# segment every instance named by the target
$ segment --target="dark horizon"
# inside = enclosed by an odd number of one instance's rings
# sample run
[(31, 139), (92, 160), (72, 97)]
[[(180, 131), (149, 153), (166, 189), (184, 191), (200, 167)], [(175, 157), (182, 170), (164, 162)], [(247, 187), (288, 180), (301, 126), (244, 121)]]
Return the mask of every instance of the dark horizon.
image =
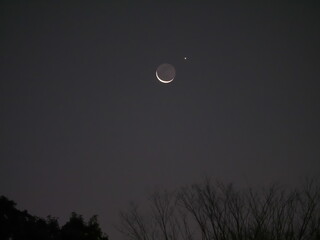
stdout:
[[(317, 179), (306, 179), (298, 186), (292, 187), (284, 186), (278, 183), (267, 186), (253, 188), (249, 186), (239, 188), (233, 183), (225, 183), (219, 180), (205, 177), (202, 181), (182, 186), (174, 190), (157, 188), (145, 195), (143, 202), (131, 202), (126, 208), (119, 210), (119, 217), (113, 226), (124, 239), (138, 240), (145, 239), (169, 239), (173, 240), (186, 239), (192, 240), (200, 237), (205, 240), (216, 239), (250, 239), (317, 240), (320, 236), (320, 185)], [(4, 196), (0, 196), (0, 238), (4, 240), (50, 240), (110, 240), (109, 236), (101, 228), (98, 215), (94, 215), (87, 219), (80, 213), (72, 212), (69, 218), (65, 224), (59, 223), (58, 219), (51, 214), (45, 218), (32, 215), (26, 210), (21, 211), (17, 208), (16, 203)]]
[[(76, 4), (56, 1), (48, 2), (0, 1), (0, 29), (1, 33), (0, 76), (1, 131), (0, 146), (0, 193), (17, 202), (20, 207), (42, 217), (53, 214), (64, 224), (72, 210), (82, 214), (87, 218), (98, 213), (103, 230), (113, 240), (119, 240), (121, 236), (111, 227), (120, 211), (131, 201), (140, 201), (146, 193), (158, 186), (171, 189), (197, 181), (207, 176), (238, 184), (261, 186), (276, 181), (288, 186), (297, 184), (305, 177), (320, 178), (320, 83), (320, 3), (312, 1), (297, 3), (227, 3), (187, 1), (183, 3), (173, 2), (136, 3), (109, 1), (94, 1), (87, 4), (81, 1)], [(165, 85), (156, 79), (156, 70), (162, 63), (169, 63), (175, 67), (175, 79)]]

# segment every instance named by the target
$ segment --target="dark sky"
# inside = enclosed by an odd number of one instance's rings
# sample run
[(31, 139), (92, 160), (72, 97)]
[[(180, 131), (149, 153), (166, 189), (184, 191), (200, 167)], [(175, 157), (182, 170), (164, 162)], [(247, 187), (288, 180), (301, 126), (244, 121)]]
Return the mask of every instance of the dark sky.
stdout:
[[(103, 229), (114, 240), (120, 238), (111, 225), (117, 220), (117, 212), (132, 200), (141, 200), (146, 192), (156, 186), (172, 188), (199, 180), (205, 175), (236, 183), (261, 184), (277, 181), (292, 184), (307, 176), (320, 177), (320, 83), (320, 5), (310, 1), (297, 4), (271, 3), (223, 4), (214, 4), (186, 1), (182, 4), (163, 1), (146, 4), (115, 1), (94, 1), (67, 3), (63, 1), (8, 1), (0, 2), (0, 124), (0, 193), (17, 202), (20, 209), (27, 209), (30, 213), (44, 217), (50, 214), (65, 221), (72, 210), (87, 216), (98, 214)], [(170, 63), (176, 67), (176, 77), (171, 84), (159, 83), (154, 72), (161, 63)]]

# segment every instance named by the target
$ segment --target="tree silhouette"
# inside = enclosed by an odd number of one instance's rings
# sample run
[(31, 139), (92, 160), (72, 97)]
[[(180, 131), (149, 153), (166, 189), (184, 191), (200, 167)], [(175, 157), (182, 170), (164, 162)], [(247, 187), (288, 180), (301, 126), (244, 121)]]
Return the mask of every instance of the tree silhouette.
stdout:
[(65, 225), (60, 228), (57, 219), (50, 216), (44, 219), (30, 215), (27, 211), (21, 211), (16, 208), (16, 203), (1, 195), (0, 200), (0, 240), (68, 240), (106, 240), (109, 238), (104, 234), (102, 232), (96, 214), (86, 223), (81, 216), (73, 212), (70, 217), (69, 221)]
[(149, 198), (149, 211), (141, 211), (136, 204), (132, 204), (128, 210), (120, 212), (120, 221), (118, 225), (118, 230), (131, 240), (175, 240), (184, 239), (191, 240), (195, 239), (210, 240), (304, 240), (320, 240), (320, 188), (312, 181), (307, 181), (301, 188), (287, 190), (277, 185), (273, 185), (265, 189), (255, 189), (249, 188), (241, 190), (235, 189), (232, 184), (227, 185), (207, 179), (201, 183), (183, 187), (170, 193), (166, 191), (155, 191)]
[(96, 215), (91, 218), (88, 223), (88, 224), (85, 223), (82, 216), (77, 214), (74, 212), (72, 212), (70, 219), (61, 229), (61, 234), (62, 240), (105, 240), (109, 239), (105, 236), (103, 236), (101, 229), (98, 222), (97, 217)]

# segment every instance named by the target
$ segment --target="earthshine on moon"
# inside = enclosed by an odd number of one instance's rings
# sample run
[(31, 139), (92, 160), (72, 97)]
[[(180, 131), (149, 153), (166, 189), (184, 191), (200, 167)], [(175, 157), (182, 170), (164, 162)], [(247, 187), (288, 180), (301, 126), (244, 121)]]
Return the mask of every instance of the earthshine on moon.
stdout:
[(163, 83), (169, 83), (173, 81), (175, 77), (176, 71), (175, 73), (175, 68), (170, 64), (164, 63), (159, 66), (156, 71), (156, 76), (159, 81)]

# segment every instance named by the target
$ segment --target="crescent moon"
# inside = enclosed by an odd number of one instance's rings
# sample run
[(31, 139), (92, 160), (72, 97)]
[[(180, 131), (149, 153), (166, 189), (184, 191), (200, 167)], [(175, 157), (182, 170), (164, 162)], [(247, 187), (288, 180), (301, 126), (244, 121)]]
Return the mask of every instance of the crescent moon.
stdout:
[(169, 83), (173, 81), (175, 79), (173, 78), (170, 80), (162, 80), (158, 75), (157, 70), (156, 72), (156, 76), (159, 81), (163, 83)]

